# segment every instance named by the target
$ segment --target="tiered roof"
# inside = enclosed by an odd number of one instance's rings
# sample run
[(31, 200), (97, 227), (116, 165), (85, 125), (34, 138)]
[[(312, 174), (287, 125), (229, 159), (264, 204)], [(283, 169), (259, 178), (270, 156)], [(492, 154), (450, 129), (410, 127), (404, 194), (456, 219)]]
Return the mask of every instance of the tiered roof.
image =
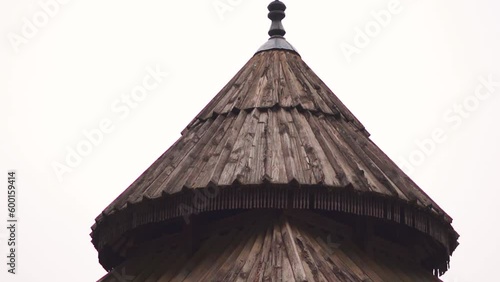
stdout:
[(100, 254), (100, 261), (106, 269), (113, 269), (127, 257), (121, 253), (130, 243), (130, 235), (139, 230), (147, 230), (150, 226), (189, 223), (194, 215), (251, 210), (309, 210), (317, 212), (332, 212), (383, 220), (407, 227), (428, 237), (435, 245), (430, 253), (428, 267), (442, 273), (447, 270), (449, 257), (457, 245), (458, 235), (451, 226), (452, 219), (392, 161), (369, 138), (369, 134), (364, 127), (339, 99), (306, 64), (297, 52), (284, 38), (284, 30), (281, 24), (285, 8), (281, 1), (274, 1), (269, 7), (273, 23), (270, 33), (271, 37), (235, 76), (195, 118), (182, 133), (181, 137), (133, 183), (104, 210), (93, 227), (92, 240)]

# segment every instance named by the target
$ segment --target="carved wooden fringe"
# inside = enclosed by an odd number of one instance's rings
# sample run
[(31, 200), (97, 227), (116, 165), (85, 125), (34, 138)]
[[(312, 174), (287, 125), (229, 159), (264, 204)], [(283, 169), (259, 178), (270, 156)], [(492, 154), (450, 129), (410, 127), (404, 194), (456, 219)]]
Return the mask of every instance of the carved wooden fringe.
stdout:
[[(296, 189), (260, 187), (229, 189), (212, 188), (192, 190), (154, 200), (146, 199), (137, 204), (128, 203), (126, 208), (120, 211), (115, 211), (98, 222), (97, 226), (92, 235), (98, 250), (101, 250), (104, 246), (120, 237), (124, 233), (143, 225), (175, 218), (189, 217), (190, 215), (204, 212), (239, 209), (284, 209), (290, 207), (294, 209), (312, 209), (343, 212), (347, 213), (384, 219), (407, 225), (431, 236), (445, 246), (449, 252), (449, 234), (446, 229), (447, 223), (426, 211), (422, 210), (402, 201), (386, 198), (372, 194), (358, 194), (351, 191), (313, 188), (300, 188)], [(447, 269), (439, 268), (436, 272), (441, 273)]]

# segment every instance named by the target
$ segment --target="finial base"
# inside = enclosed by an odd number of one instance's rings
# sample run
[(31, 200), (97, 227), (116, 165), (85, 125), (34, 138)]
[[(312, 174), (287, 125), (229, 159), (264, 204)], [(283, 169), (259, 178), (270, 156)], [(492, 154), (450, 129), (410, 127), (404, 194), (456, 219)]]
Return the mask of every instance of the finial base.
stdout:
[(272, 36), (265, 44), (260, 47), (256, 53), (256, 54), (264, 51), (271, 50), (287, 50), (292, 51), (298, 54), (297, 50), (284, 38), (281, 36)]

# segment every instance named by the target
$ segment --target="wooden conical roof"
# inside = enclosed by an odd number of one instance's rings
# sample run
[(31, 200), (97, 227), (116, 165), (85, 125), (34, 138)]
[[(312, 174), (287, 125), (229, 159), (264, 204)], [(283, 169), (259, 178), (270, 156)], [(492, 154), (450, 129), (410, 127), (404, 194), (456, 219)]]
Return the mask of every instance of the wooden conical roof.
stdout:
[(348, 188), (361, 193), (370, 193), (410, 202), (433, 213), (442, 215), (450, 220), (443, 210), (397, 167), (369, 138), (365, 128), (303, 61), (297, 53), (278, 50), (257, 53), (243, 68), (185, 129), (178, 141), (157, 160), (123, 193), (104, 210), (105, 215), (148, 199), (154, 199), (192, 189), (202, 189), (210, 186), (229, 187), (235, 182), (245, 186), (256, 186), (268, 183), (282, 185), (293, 183), (303, 186), (317, 185), (332, 188)]
[(127, 257), (122, 252), (130, 242), (131, 234), (139, 232), (148, 238), (160, 228), (180, 228), (191, 221), (193, 215), (231, 213), (248, 210), (306, 210), (346, 214), (364, 218), (375, 218), (403, 226), (424, 235), (437, 244), (429, 253), (428, 267), (442, 273), (447, 270), (449, 257), (457, 245), (458, 234), (453, 230), (450, 217), (373, 143), (364, 127), (339, 99), (307, 65), (289, 43), (281, 36), (273, 36), (195, 118), (184, 130), (181, 137), (98, 216), (92, 232), (92, 240), (99, 254), (101, 264), (107, 269), (113, 269)]

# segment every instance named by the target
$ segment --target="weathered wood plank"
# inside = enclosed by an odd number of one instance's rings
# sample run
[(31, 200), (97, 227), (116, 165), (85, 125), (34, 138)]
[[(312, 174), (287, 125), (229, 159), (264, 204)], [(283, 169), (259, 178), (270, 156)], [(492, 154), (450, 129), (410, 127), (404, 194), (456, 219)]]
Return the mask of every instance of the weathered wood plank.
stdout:
[(352, 171), (346, 164), (344, 157), (338, 152), (338, 148), (331, 141), (328, 135), (324, 130), (320, 124), (319, 120), (309, 112), (306, 116), (315, 137), (323, 151), (324, 151), (328, 161), (333, 169), (332, 171), (328, 171), (324, 170), (325, 175), (329, 173), (330, 174), (338, 179), (338, 181), (342, 186), (346, 186), (351, 183), (359, 182), (356, 175), (352, 175)]
[(166, 182), (159, 185), (164, 190), (173, 193), (179, 192), (186, 183), (190, 174), (194, 170), (198, 170), (193, 165), (194, 160), (197, 160), (199, 156), (203, 154), (203, 152), (210, 148), (209, 144), (211, 139), (216, 133), (219, 129), (225, 118), (221, 116), (218, 116), (211, 125), (206, 131), (197, 143), (198, 143), (186, 156), (179, 164), (174, 170)]
[(248, 246), (249, 242), (254, 242), (250, 239), (253, 237), (254, 233), (247, 229), (245, 230), (237, 230), (238, 234), (230, 241), (225, 242), (224, 250), (222, 251), (215, 249), (212, 250), (212, 252), (218, 252), (217, 258), (214, 260), (207, 260), (207, 267), (197, 267), (201, 270), (195, 275), (190, 275), (190, 279), (193, 279), (193, 281), (225, 281), (221, 278), (227, 274), (230, 269), (234, 267), (236, 259), (241, 253), (244, 249), (244, 248)]
[(195, 120), (205, 120), (211, 117), (214, 113), (214, 108), (219, 108), (227, 103), (228, 99), (239, 96), (239, 90), (242, 84), (244, 84), (252, 75), (254, 68), (253, 69), (254, 62), (251, 60), (245, 64), (243, 68), (238, 71), (238, 72), (223, 88), (200, 112), (195, 118)]
[[(209, 179), (206, 175), (213, 169), (216, 159), (223, 149), (224, 142), (222, 142), (225, 138), (228, 130), (235, 118), (232, 114), (230, 116), (224, 117), (222, 123), (218, 125), (218, 127), (202, 149), (191, 162), (189, 166), (189, 170), (183, 172), (185, 180), (181, 179), (180, 181), (184, 186), (192, 188), (203, 188), (207, 187)], [(199, 178), (203, 178), (207, 182), (197, 183), (197, 182)]]
[(266, 234), (261, 248), (259, 253), (249, 273), (246, 281), (250, 282), (251, 281), (262, 281), (263, 276), (270, 250), (272, 241), (272, 234), (273, 230), (271, 226), (270, 226), (265, 229)]
[(302, 234), (303, 229), (298, 229), (295, 224), (290, 224), (290, 227), (294, 235), (295, 239), (296, 246), (299, 254), (307, 277), (308, 277), (308, 281), (327, 281), (323, 277), (322, 273), (321, 273), (313, 255), (312, 255), (310, 247), (307, 243), (305, 238), (308, 234)]
[(248, 71), (245, 76), (241, 76), (236, 82), (232, 84), (234, 91), (228, 93), (222, 97), (220, 102), (213, 107), (212, 112), (218, 114), (224, 114), (234, 109), (235, 108), (242, 109), (241, 104), (242, 96), (246, 96), (249, 84), (253, 82), (255, 77), (257, 77), (258, 70), (260, 65), (250, 62), (246, 65)]
[(297, 129), (293, 119), (291, 113), (287, 111), (278, 111), (279, 122), (283, 125), (280, 128), (282, 132), (281, 137), (283, 150), (285, 153), (285, 163), (287, 170), (287, 176), (288, 182), (295, 178), (299, 183), (310, 184), (315, 184), (315, 178), (307, 162), (306, 155), (303, 148), (302, 148), (300, 139), (298, 135)]
[[(285, 70), (286, 66), (283, 65), (285, 64), (280, 63), (276, 65), (279, 69), (278, 73), (279, 73), (280, 77), (279, 106), (285, 108), (286, 108), (298, 105), (298, 102), (294, 94), (290, 88), (289, 87), (286, 75), (285, 74)], [(286, 59), (283, 54), (279, 54), (279, 60), (281, 61), (286, 60)]]
[(427, 206), (431, 205), (438, 210), (444, 213), (444, 211), (424, 192), (391, 160), (371, 141), (367, 140), (364, 144), (365, 151), (376, 164), (384, 171), (387, 176), (409, 200), (413, 199), (419, 201), (423, 206)]
[(328, 256), (327, 249), (325, 249), (316, 241), (321, 238), (319, 235), (306, 230), (301, 227), (297, 227), (301, 229), (301, 233), (305, 235), (303, 237), (306, 245), (311, 251), (310, 253), (312, 257), (317, 265), (318, 271), (322, 274), (326, 281), (330, 281), (335, 282), (339, 281), (342, 282), (340, 278), (336, 276), (332, 269), (332, 268), (325, 258), (329, 257)]
[(237, 281), (239, 276), (246, 275), (242, 273), (243, 268), (250, 258), (251, 256), (251, 252), (255, 250), (254, 248), (256, 244), (259, 244), (263, 238), (262, 226), (256, 226), (249, 228), (243, 232), (248, 232), (251, 234), (245, 242), (240, 242), (243, 247), (239, 252), (235, 252), (235, 255), (229, 257), (215, 275), (214, 278), (218, 279), (221, 281)]
[(401, 191), (398, 186), (393, 183), (384, 171), (364, 149), (364, 141), (369, 140), (355, 131), (351, 123), (338, 122), (340, 123), (330, 122), (331, 125), (335, 127), (338, 131), (342, 133), (342, 137), (347, 141), (360, 160), (366, 165), (377, 180), (380, 186), (379, 191), (385, 189), (392, 193), (392, 195), (396, 196), (404, 200), (409, 200)]
[(275, 110), (271, 110), (268, 121), (269, 124), (268, 129), (267, 142), (268, 152), (271, 156), (268, 156), (269, 164), (266, 168), (266, 174), (270, 176), (273, 183), (288, 183), (286, 168), (283, 164), (284, 157), (284, 153), (281, 144), (281, 137), (280, 133), (278, 116)]
[(292, 233), (292, 229), (288, 221), (285, 217), (282, 217), (280, 222), (283, 241), (285, 245), (289, 261), (293, 271), (294, 277), (296, 282), (302, 282), (307, 281), (307, 277), (299, 254), (295, 242), (294, 234)]
[(265, 154), (267, 150), (266, 132), (265, 131), (267, 127), (268, 115), (267, 111), (263, 111), (257, 110), (255, 113), (258, 120), (255, 126), (255, 135), (251, 146), (250, 153), (247, 159), (246, 167), (251, 168), (249, 173), (245, 174), (243, 179), (243, 183), (258, 184), (262, 183), (263, 178), (265, 173), (265, 166), (266, 156)]
[(340, 113), (334, 103), (329, 99), (329, 106), (324, 99), (325, 97), (329, 98), (329, 96), (324, 96), (321, 89), (318, 84), (314, 82), (315, 79), (307, 72), (311, 71), (308, 68), (304, 69), (300, 59), (293, 57), (295, 58), (289, 60), (289, 63), (295, 71), (294, 74), (304, 85), (307, 90), (309, 96), (312, 101), (315, 105), (314, 111), (320, 111), (326, 114), (336, 115), (340, 114)]
[(339, 162), (351, 183), (359, 190), (364, 191), (371, 191), (370, 185), (363, 172), (359, 167), (359, 160), (353, 156), (351, 150), (344, 140), (338, 136), (338, 134), (335, 129), (329, 126), (327, 121), (330, 117), (322, 116), (323, 118), (315, 119), (314, 123), (318, 126), (318, 129), (325, 133), (327, 137), (330, 141), (325, 145), (330, 147), (336, 159), (341, 161)]
[(269, 66), (267, 62), (266, 57), (261, 57), (256, 65), (253, 79), (247, 80), (243, 86), (242, 90), (242, 94), (238, 98), (240, 99), (241, 109), (252, 109), (259, 108), (262, 93), (265, 86), (268, 82), (268, 74)]
[(246, 149), (251, 137), (249, 133), (256, 124), (256, 119), (252, 117), (252, 113), (250, 113), (245, 115), (245, 120), (240, 128), (234, 128), (233, 135), (234, 133), (234, 146), (225, 148), (230, 151), (230, 153), (227, 159), (223, 164), (224, 166), (220, 175), (218, 183), (220, 185), (229, 185), (233, 183), (237, 179), (237, 175), (236, 171), (238, 166), (244, 161), (244, 157), (247, 151)]
[[(230, 277), (235, 281), (240, 282), (247, 281), (248, 278), (255, 264), (259, 257), (263, 247), (266, 234), (265, 228), (261, 227), (259, 230), (258, 234), (254, 243), (249, 251), (247, 256), (242, 256), (241, 259), (245, 261), (241, 269), (238, 273), (234, 272)], [(227, 281), (233, 281), (232, 279)]]
[(294, 106), (301, 105), (305, 109), (313, 111), (317, 109), (317, 108), (313, 101), (315, 99), (311, 97), (311, 93), (308, 89), (304, 87), (304, 83), (301, 77), (297, 76), (297, 72), (295, 68), (285, 58), (284, 60), (283, 67), (285, 79), (287, 83), (288, 88), (293, 96)]
[[(334, 169), (328, 159), (322, 147), (316, 138), (314, 133), (304, 115), (300, 113), (295, 109), (292, 112), (292, 116), (303, 148), (306, 154), (305, 158), (312, 170), (315, 177), (315, 181), (311, 183), (321, 183), (327, 185), (338, 187), (341, 187), (347, 183), (341, 183), (335, 176)], [(325, 173), (325, 171), (329, 171), (331, 173)]]
[(255, 154), (256, 147), (251, 145), (257, 142), (257, 126), (259, 119), (259, 109), (254, 109), (247, 117), (247, 119), (244, 124), (240, 135), (238, 139), (242, 141), (236, 144), (234, 154), (230, 156), (230, 160), (234, 158), (235, 162), (231, 162), (227, 164), (225, 170), (223, 171), (221, 179), (223, 183), (231, 184), (225, 179), (237, 180), (242, 183), (247, 184), (254, 184), (252, 183), (245, 183), (245, 180), (250, 178), (248, 176), (254, 168), (249, 167), (248, 159)]

